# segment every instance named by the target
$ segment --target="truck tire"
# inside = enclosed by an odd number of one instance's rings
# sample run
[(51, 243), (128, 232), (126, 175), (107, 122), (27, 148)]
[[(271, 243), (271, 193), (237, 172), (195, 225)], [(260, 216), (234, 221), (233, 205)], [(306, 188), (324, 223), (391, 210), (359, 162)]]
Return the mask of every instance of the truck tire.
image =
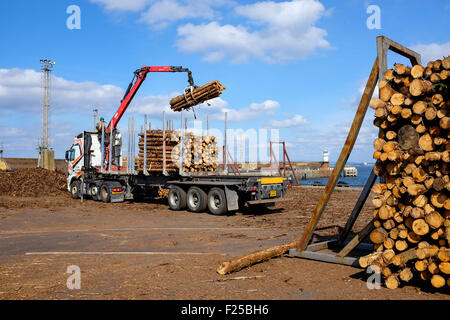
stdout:
[(175, 210), (177, 211), (182, 210), (186, 207), (186, 200), (187, 196), (185, 191), (181, 188), (177, 186), (171, 186), (168, 195), (168, 202), (170, 209)]
[(80, 182), (77, 180), (73, 180), (70, 185), (70, 189), (71, 195), (73, 199), (77, 199), (80, 198)]
[(103, 201), (104, 202), (110, 202), (111, 196), (110, 191), (110, 187), (109, 189), (108, 185), (102, 185), (99, 192), (99, 197), (98, 195), (99, 200)]
[(227, 211), (227, 204), (226, 200), (225, 191), (220, 188), (214, 187), (209, 191), (208, 196), (208, 208), (210, 212), (211, 213), (215, 215), (222, 215), (226, 213)]
[(198, 187), (192, 186), (194, 187), (190, 187), (187, 193), (187, 198), (186, 200), (188, 209), (193, 212), (197, 212), (197, 213), (205, 210), (207, 206), (207, 194), (203, 190)]
[(99, 189), (97, 185), (93, 183), (89, 187), (89, 193), (91, 196), (93, 200), (97, 201), (101, 200), (99, 198)]

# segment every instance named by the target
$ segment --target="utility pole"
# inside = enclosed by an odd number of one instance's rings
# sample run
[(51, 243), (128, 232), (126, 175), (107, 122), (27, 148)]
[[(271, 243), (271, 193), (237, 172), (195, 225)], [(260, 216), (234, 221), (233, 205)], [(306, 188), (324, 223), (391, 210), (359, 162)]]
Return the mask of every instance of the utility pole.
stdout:
[(96, 131), (96, 128), (98, 116), (98, 109), (93, 109), (93, 122), (94, 120), (93, 125), (94, 131)]

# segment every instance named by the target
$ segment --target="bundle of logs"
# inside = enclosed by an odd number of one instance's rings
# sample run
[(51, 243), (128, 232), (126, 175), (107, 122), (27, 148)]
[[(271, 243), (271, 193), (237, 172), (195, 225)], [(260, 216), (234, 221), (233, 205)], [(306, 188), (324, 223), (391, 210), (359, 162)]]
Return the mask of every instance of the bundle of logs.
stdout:
[(419, 279), (429, 281), (434, 288), (450, 287), (450, 201), (448, 197), (450, 189), (449, 167), (450, 157), (450, 128), (449, 100), (450, 57), (430, 62), (425, 67), (416, 64), (413, 68), (397, 63), (394, 69), (387, 70), (379, 84), (379, 98), (372, 98), (370, 105), (375, 111), (374, 123), (379, 129), (379, 136), (374, 142), (376, 164), (374, 170), (381, 182), (374, 185), (372, 190), (376, 195), (373, 200), (375, 229), (369, 235), (376, 251), (359, 259), (361, 267), (377, 266), (383, 277), (386, 287), (395, 289), (403, 282)]
[[(190, 132), (188, 132), (184, 135), (183, 142), (183, 171), (188, 172), (199, 172), (208, 171), (213, 172), (218, 166), (217, 160), (218, 152), (218, 148), (216, 144), (216, 138), (213, 136), (196, 136)], [(180, 144), (173, 149), (171, 156), (174, 162), (180, 163), (180, 156), (181, 150)]]
[(204, 102), (211, 99), (215, 98), (221, 95), (222, 91), (226, 89), (226, 87), (216, 80), (211, 82), (200, 87), (197, 87), (190, 91), (176, 97), (170, 100), (170, 105), (172, 110), (177, 111), (181, 111)]
[[(138, 171), (144, 171), (144, 152), (146, 152), (146, 170), (150, 172), (162, 172), (164, 167), (164, 148), (165, 150), (166, 171), (170, 173), (178, 172), (180, 167), (181, 137), (179, 131), (165, 130), (165, 148), (163, 145), (163, 130), (147, 130), (145, 133), (146, 137), (144, 140), (144, 133), (139, 133), (139, 149), (138, 158), (136, 162)], [(183, 138), (183, 171), (188, 172), (195, 172), (214, 171), (217, 167), (217, 154), (216, 138), (213, 136), (196, 136), (189, 132), (186, 132)]]

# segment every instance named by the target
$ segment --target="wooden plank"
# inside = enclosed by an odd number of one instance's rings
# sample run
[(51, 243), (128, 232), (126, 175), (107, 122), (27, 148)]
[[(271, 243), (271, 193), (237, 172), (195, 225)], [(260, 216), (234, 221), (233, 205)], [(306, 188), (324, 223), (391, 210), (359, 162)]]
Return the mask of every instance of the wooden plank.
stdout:
[(338, 160), (329, 179), (324, 191), (305, 230), (304, 234), (297, 242), (297, 247), (299, 251), (303, 251), (307, 246), (320, 219), (345, 165), (356, 141), (358, 135), (371, 98), (375, 89), (378, 80), (379, 62), (378, 56), (374, 63), (368, 80), (360, 102), (354, 119), (345, 143)]

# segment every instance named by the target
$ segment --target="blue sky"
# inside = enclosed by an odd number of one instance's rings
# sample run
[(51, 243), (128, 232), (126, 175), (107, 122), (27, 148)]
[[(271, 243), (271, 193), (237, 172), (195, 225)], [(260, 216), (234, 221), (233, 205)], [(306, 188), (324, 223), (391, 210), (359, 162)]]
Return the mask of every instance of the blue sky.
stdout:
[[(0, 51), (0, 143), (4, 144), (4, 157), (36, 157), (36, 148), (40, 130), (40, 88), (39, 59), (48, 58), (56, 62), (53, 74), (51, 109), (51, 145), (60, 159), (70, 145), (74, 135), (92, 126), (92, 110), (95, 106), (105, 118), (109, 119), (117, 108), (134, 70), (145, 65), (180, 65), (190, 68), (198, 85), (217, 79), (228, 87), (221, 97), (196, 109), (197, 118), (204, 120), (208, 113), (213, 127), (223, 128), (223, 112), (228, 111), (229, 128), (247, 130), (266, 128), (279, 130), (280, 140), (286, 141), (291, 160), (320, 160), (323, 150), (329, 150), (331, 162), (336, 160), (345, 140), (365, 83), (376, 55), (376, 36), (383, 35), (420, 52), (424, 62), (450, 54), (450, 1), (435, 0), (423, 1), (302, 0), (296, 1), (168, 0), (89, 0), (79, 1), (51, 0), (43, 1), (0, 1), (1, 46)], [(167, 109), (170, 98), (180, 93), (187, 83), (185, 74), (150, 74), (121, 123), (120, 128), (126, 129), (128, 116), (134, 115), (138, 124), (143, 122), (143, 114), (148, 113), (154, 127), (161, 126), (162, 109), (179, 125), (180, 115)], [(372, 142), (378, 132), (372, 124), (373, 112), (369, 111), (349, 161), (372, 161)], [(70, 15), (65, 10), (71, 5), (77, 5), (81, 11), (81, 29), (67, 29), (66, 22)], [(377, 5), (381, 10), (381, 29), (368, 29), (366, 22), (370, 15), (366, 11), (369, 5)], [(405, 61), (398, 56), (389, 55), (389, 64)], [(186, 112), (191, 124), (194, 115)]]

